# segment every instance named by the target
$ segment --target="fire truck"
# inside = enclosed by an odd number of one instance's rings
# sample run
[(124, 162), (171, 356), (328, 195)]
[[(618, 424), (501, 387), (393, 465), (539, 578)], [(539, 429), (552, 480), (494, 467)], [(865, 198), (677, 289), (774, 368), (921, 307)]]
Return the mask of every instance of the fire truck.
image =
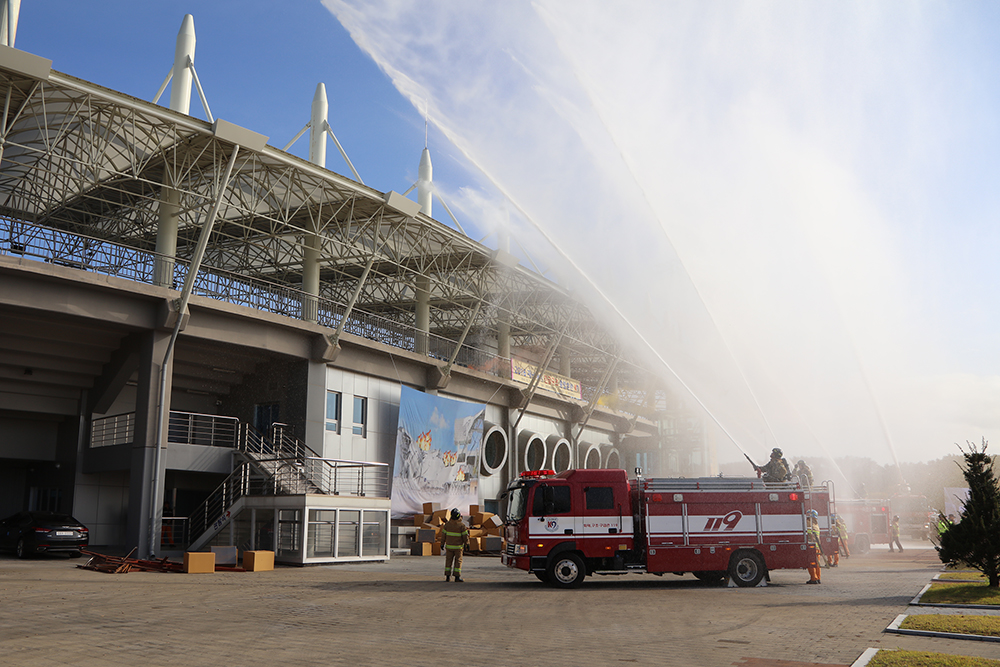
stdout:
[(889, 540), (888, 534), (890, 519), (888, 500), (857, 499), (859, 500), (839, 500), (836, 504), (836, 513), (843, 518), (848, 531), (848, 546), (852, 554), (856, 553), (862, 555), (868, 553), (872, 545), (879, 544), (887, 544)]
[(809, 509), (818, 512), (823, 552), (833, 552), (833, 542), (829, 536), (830, 486), (802, 487), (798, 482), (766, 483), (754, 478), (643, 478), (639, 473), (631, 482), (624, 470), (600, 469), (572, 469), (556, 474), (551, 470), (527, 471), (509, 485), (503, 565), (529, 571), (542, 581), (563, 589), (579, 586), (587, 575), (616, 575), (629, 573), (680, 574), (690, 572), (703, 581), (722, 582), (727, 576), (735, 586), (748, 587), (762, 585), (771, 570), (787, 568), (802, 569), (817, 561), (816, 549), (806, 541), (806, 519)]

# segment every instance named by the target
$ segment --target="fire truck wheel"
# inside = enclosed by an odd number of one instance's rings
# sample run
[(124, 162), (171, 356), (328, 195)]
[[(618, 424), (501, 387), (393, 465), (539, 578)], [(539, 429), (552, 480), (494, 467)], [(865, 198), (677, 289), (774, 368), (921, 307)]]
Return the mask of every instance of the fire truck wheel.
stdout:
[(575, 553), (567, 552), (558, 555), (552, 559), (548, 569), (548, 582), (559, 588), (573, 588), (579, 586), (583, 581), (586, 574), (586, 570), (582, 561)]
[(862, 535), (857, 537), (855, 548), (858, 554), (861, 555), (868, 554), (870, 546), (869, 541), (867, 536)]
[(765, 563), (757, 551), (745, 550), (736, 552), (731, 558), (729, 572), (731, 578), (739, 587), (753, 587), (760, 583), (765, 574)]

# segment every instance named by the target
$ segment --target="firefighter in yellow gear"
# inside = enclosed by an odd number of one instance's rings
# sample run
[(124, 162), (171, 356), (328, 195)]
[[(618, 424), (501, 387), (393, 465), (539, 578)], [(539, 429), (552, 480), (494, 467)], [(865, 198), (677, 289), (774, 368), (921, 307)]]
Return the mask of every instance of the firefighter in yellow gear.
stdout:
[(816, 560), (809, 563), (808, 570), (810, 577), (808, 584), (821, 584), (821, 574), (820, 565), (823, 555), (820, 540), (820, 534), (818, 520), (818, 513), (814, 510), (807, 511), (807, 526), (806, 533), (807, 543), (815, 546)]
[(449, 521), (443, 527), (440, 534), (442, 549), (445, 554), (445, 581), (450, 581), (453, 574), (456, 582), (463, 582), (461, 575), (464, 548), (469, 544), (469, 529), (462, 519), (461, 511), (452, 508)]
[(839, 518), (835, 514), (830, 516), (830, 536), (833, 543), (832, 553), (826, 555), (826, 563), (827, 567), (837, 567), (839, 564), (839, 558), (841, 551), (840, 546), (842, 539), (837, 522)]
[(850, 557), (850, 552), (848, 543), (849, 533), (846, 524), (842, 516), (836, 515), (835, 523), (837, 533), (839, 540), (839, 546), (840, 554), (846, 557)]

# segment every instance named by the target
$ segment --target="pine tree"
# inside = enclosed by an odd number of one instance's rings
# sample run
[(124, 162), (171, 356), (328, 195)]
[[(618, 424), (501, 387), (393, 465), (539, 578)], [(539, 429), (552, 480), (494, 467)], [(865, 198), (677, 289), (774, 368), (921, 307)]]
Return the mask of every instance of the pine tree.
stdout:
[(941, 561), (950, 564), (964, 564), (980, 571), (987, 577), (990, 587), (1000, 588), (1000, 488), (993, 467), (994, 459), (986, 454), (987, 443), (984, 437), (981, 448), (969, 442), (967, 451), (960, 446), (965, 462), (963, 473), (969, 488), (969, 497), (962, 511), (960, 522), (948, 528), (942, 536), (938, 550)]

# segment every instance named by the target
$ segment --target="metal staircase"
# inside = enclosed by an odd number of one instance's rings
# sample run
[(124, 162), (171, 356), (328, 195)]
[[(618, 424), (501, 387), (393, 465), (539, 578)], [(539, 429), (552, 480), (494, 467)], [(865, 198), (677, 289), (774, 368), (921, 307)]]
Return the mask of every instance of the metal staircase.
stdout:
[(175, 541), (188, 550), (197, 550), (203, 547), (235, 518), (243, 508), (247, 496), (338, 495), (388, 497), (388, 469), (384, 464), (322, 458), (302, 442), (290, 435), (285, 424), (274, 424), (266, 437), (247, 424), (240, 424), (235, 449), (237, 458), (233, 472), (189, 516), (182, 531), (178, 525), (171, 530), (171, 537), (190, 538)]

